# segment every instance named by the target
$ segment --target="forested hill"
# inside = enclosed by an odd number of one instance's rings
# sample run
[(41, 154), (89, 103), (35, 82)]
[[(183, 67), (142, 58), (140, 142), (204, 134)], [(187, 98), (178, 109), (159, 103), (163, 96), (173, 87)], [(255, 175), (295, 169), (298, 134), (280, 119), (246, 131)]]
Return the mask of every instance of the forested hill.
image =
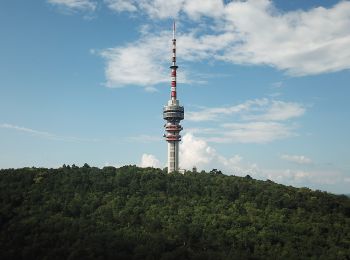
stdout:
[(83, 167), (67, 166), (57, 169), (32, 168), (0, 170), (0, 259), (350, 259), (350, 199), (345, 196), (339, 196), (319, 191), (312, 191), (306, 188), (301, 189), (280, 185), (270, 181), (260, 181), (247, 177), (224, 176), (217, 171), (196, 173), (188, 172), (184, 174), (166, 174), (160, 169), (127, 166), (119, 168), (107, 167), (100, 169), (86, 165)]

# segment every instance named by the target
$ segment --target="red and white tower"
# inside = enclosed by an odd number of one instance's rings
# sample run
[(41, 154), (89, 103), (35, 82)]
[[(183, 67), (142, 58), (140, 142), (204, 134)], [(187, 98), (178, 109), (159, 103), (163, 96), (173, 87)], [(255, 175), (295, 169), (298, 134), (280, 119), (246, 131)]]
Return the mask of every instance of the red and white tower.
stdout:
[(167, 121), (165, 125), (164, 124), (166, 133), (164, 136), (168, 144), (168, 173), (174, 172), (179, 170), (179, 143), (181, 139), (180, 131), (183, 129), (180, 124), (180, 121), (184, 119), (184, 108), (177, 99), (177, 83), (176, 79), (178, 66), (176, 64), (176, 41), (175, 34), (176, 26), (175, 28), (175, 21), (173, 24), (172, 55), (172, 65), (170, 66), (171, 72), (171, 95), (167, 105), (163, 109), (163, 118)]

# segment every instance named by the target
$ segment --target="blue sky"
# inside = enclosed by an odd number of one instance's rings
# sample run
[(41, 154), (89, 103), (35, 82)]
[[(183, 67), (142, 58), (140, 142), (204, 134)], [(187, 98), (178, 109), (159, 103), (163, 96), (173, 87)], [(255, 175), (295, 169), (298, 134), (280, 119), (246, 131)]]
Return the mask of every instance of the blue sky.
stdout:
[(324, 190), (336, 193), (350, 193), (349, 119), (350, 41), (350, 1), (268, 1), (174, 0), (170, 1), (150, 0), (53, 0), (31, 1), (9, 0), (0, 2), (0, 168), (13, 168), (29, 166), (58, 167), (65, 164), (81, 165), (86, 162), (95, 166), (135, 164), (142, 166), (165, 167), (167, 143), (162, 139), (163, 131), (162, 108), (170, 97), (171, 26), (173, 18), (177, 20), (178, 74), (178, 97), (185, 108), (184, 128), (180, 154), (180, 167), (187, 169), (196, 168), (208, 170), (216, 167), (226, 173), (244, 176), (248, 174), (259, 179), (269, 179), (283, 184)]

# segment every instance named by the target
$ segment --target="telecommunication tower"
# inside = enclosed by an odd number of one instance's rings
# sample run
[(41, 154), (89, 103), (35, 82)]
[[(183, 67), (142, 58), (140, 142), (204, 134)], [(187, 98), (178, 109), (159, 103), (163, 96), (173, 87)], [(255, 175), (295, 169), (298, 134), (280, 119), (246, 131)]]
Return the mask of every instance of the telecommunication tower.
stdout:
[(183, 129), (179, 122), (184, 119), (184, 108), (177, 99), (177, 90), (176, 92), (177, 83), (176, 79), (178, 66), (176, 64), (176, 41), (175, 34), (176, 26), (175, 28), (175, 21), (173, 24), (172, 55), (172, 65), (170, 66), (171, 72), (171, 95), (167, 105), (163, 109), (163, 117), (166, 121), (166, 124), (164, 125), (166, 133), (164, 135), (165, 139), (168, 144), (168, 173), (174, 172), (179, 170), (179, 142), (181, 141), (181, 137), (180, 132)]

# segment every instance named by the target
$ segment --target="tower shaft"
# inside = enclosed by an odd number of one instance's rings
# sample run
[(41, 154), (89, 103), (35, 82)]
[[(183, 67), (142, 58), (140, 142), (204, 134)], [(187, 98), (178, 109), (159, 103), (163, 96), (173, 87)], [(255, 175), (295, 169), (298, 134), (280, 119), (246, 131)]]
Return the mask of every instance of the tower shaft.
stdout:
[(177, 83), (176, 79), (177, 75), (176, 54), (175, 21), (173, 27), (172, 52), (172, 60), (170, 68), (171, 70), (171, 92), (170, 99), (167, 104), (163, 109), (163, 117), (166, 121), (166, 124), (164, 125), (166, 133), (164, 136), (168, 144), (168, 173), (174, 172), (179, 170), (179, 143), (181, 140), (181, 135), (179, 134), (182, 129), (180, 121), (184, 119), (184, 108), (177, 99)]
[(171, 172), (178, 171), (179, 167), (179, 143), (177, 142), (168, 142), (168, 170), (169, 174)]

